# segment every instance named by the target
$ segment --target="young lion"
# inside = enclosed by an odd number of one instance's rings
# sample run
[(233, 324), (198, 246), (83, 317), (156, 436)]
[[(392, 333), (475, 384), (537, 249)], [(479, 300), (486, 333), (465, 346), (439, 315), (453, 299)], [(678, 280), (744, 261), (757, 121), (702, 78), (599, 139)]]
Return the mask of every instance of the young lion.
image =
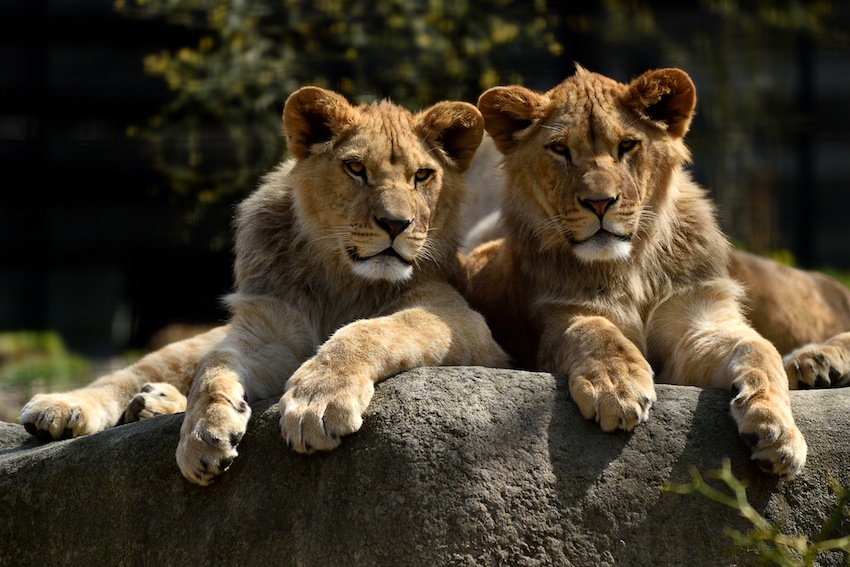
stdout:
[(752, 449), (752, 458), (765, 470), (790, 479), (804, 467), (808, 447), (791, 414), (788, 382), (778, 350), (747, 323), (741, 310), (742, 287), (728, 275), (730, 248), (716, 221), (713, 205), (684, 169), (690, 157), (684, 142), (696, 102), (695, 87), (687, 74), (677, 69), (650, 70), (627, 85), (579, 68), (574, 75), (543, 95), (519, 86), (491, 88), (478, 99), (486, 129), (504, 156), (502, 164), (506, 182), (501, 209), (506, 238), (479, 246), (468, 256), (470, 302), (486, 317), (496, 338), (521, 365), (568, 375), (570, 392), (584, 417), (596, 419), (603, 430), (631, 429), (646, 419), (655, 398), (654, 381), (729, 388), (733, 395), (730, 409), (743, 439)]
[[(729, 256), (729, 274), (744, 286), (745, 295), (742, 300), (745, 315), (756, 331), (773, 343), (782, 355), (791, 388), (841, 387), (850, 384), (850, 289), (834, 278), (820, 272), (798, 269), (752, 253), (735, 250)], [(499, 212), (499, 203), (504, 187), (504, 179), (499, 166), (500, 156), (491, 137), (485, 136), (466, 175), (477, 203), (467, 216), (467, 229), (463, 250), (468, 251), (486, 242), (504, 237), (505, 231)]]
[(284, 107), (284, 123), (291, 159), (267, 174), (258, 190), (240, 205), (236, 219), (235, 270), (236, 292), (226, 298), (232, 314), (228, 325), (157, 351), (132, 366), (72, 392), (35, 396), (21, 411), (20, 420), (31, 433), (52, 439), (93, 433), (115, 424), (123, 414), (126, 421), (174, 408), (154, 407), (157, 398), (171, 398), (161, 384), (150, 387), (131, 403), (146, 382), (165, 381), (189, 396), (176, 460), (185, 478), (206, 486), (230, 466), (251, 414), (248, 402), (280, 394), (281, 434), (295, 451), (306, 452), (336, 448), (343, 436), (359, 430), (376, 382), (410, 368), (427, 365), (507, 365), (507, 356), (494, 340), (482, 316), (471, 310), (457, 288), (463, 275), (457, 253), (461, 204), (467, 187), (462, 177), (483, 135), (483, 119), (473, 104), (443, 101), (415, 115), (388, 102), (353, 107), (337, 93), (307, 86), (291, 94)]

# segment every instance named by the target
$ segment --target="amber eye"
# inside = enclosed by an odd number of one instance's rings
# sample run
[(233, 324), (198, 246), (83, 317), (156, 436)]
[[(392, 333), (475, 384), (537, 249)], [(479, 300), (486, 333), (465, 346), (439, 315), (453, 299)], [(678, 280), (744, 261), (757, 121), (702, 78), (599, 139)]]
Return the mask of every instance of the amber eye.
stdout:
[(417, 170), (414, 176), (416, 182), (419, 183), (424, 182), (431, 178), (434, 174), (434, 170), (425, 168), (420, 168), (422, 169)]
[(569, 148), (567, 145), (561, 142), (554, 142), (546, 146), (550, 151), (560, 156), (564, 157), (567, 161), (571, 161), (571, 156)]
[(622, 160), (626, 154), (630, 152), (638, 146), (638, 141), (633, 139), (628, 139), (621, 141), (618, 147), (618, 159)]
[(366, 180), (366, 170), (365, 165), (361, 162), (356, 160), (344, 161), (344, 166), (349, 173), (353, 176), (363, 178), (361, 179)]

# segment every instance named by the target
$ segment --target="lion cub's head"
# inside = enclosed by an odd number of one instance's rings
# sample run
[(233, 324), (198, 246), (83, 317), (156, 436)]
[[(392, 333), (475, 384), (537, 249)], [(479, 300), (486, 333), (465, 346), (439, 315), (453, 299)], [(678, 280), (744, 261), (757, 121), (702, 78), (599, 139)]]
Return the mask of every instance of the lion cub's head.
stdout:
[(474, 105), (461, 102), (440, 102), (416, 114), (388, 102), (354, 106), (336, 93), (315, 87), (304, 87), (291, 95), (285, 104), (284, 123), (289, 150), (296, 160), (291, 171), (298, 230), (325, 255), (345, 264), (356, 274), (366, 279), (399, 282), (411, 278), (415, 266), (425, 261), (440, 263), (457, 248), (458, 216), (465, 193), (464, 173), (483, 136), (483, 119)]
[(566, 244), (577, 258), (585, 262), (616, 262), (630, 257), (656, 215), (660, 214), (673, 172), (690, 158), (682, 138), (688, 130), (696, 100), (695, 87), (686, 73), (675, 68), (649, 71), (625, 85), (579, 67), (574, 75), (543, 95), (519, 86), (497, 87), (484, 92), (477, 103), (485, 119), (485, 127), (505, 157), (503, 162), (507, 178), (513, 180), (502, 213), (519, 240), (534, 239), (538, 249), (563, 249)]

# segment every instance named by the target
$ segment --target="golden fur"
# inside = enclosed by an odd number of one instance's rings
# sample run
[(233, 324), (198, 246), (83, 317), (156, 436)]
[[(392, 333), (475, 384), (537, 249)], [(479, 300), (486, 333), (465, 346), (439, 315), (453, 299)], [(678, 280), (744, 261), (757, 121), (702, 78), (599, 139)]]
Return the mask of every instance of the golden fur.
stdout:
[(359, 430), (376, 382), (405, 370), (424, 365), (507, 365), (507, 356), (494, 341), (482, 317), (471, 310), (457, 288), (463, 275), (458, 255), (460, 213), (467, 186), (462, 176), (482, 138), (483, 121), (475, 106), (460, 102), (441, 102), (415, 115), (388, 102), (353, 107), (337, 93), (309, 86), (292, 93), (284, 108), (285, 130), (292, 158), (267, 175), (258, 189), (240, 205), (236, 220), (235, 292), (226, 298), (232, 314), (229, 324), (153, 353), (137, 364), (74, 392), (38, 395), (23, 408), (19, 420), (34, 434), (51, 439), (93, 433), (118, 422), (146, 416), (129, 410), (133, 405), (147, 407), (148, 401), (132, 402), (137, 393), (154, 397), (166, 391), (158, 387), (142, 388), (147, 381), (165, 381), (189, 396), (177, 452), (177, 463), (187, 479), (204, 486), (229, 467), (250, 418), (250, 401), (284, 393), (279, 402), (281, 435), (294, 450), (306, 452), (336, 448), (343, 436)]
[(684, 142), (696, 102), (695, 87), (686, 73), (677, 69), (650, 70), (627, 85), (581, 69), (555, 88), (542, 94), (518, 86), (491, 88), (478, 99), (487, 130), (501, 153), (505, 185), (501, 209), (505, 238), (478, 246), (468, 257), (470, 303), (485, 315), (495, 336), (521, 366), (567, 374), (572, 397), (584, 417), (596, 419), (603, 430), (630, 429), (647, 418), (655, 398), (654, 381), (728, 388), (733, 392), (731, 411), (742, 438), (751, 446), (753, 459), (764, 469), (790, 479), (805, 465), (807, 446), (791, 414), (788, 382), (778, 350), (748, 324), (742, 311), (742, 286), (729, 276), (730, 247), (715, 219), (713, 205), (684, 169), (690, 157)]
[[(774, 344), (783, 356), (791, 388), (834, 387), (850, 385), (850, 288), (824, 273), (797, 269), (751, 253), (735, 250), (730, 255), (729, 271), (733, 278), (743, 284), (745, 293), (743, 299), (744, 313), (755, 329)], [(484, 243), (504, 237), (505, 228), (498, 210), (505, 182), (499, 164), (501, 158), (490, 135), (486, 134), (466, 176), (472, 188), (475, 206), (468, 211), (466, 222), (468, 227), (463, 249), (470, 250)]]
[(730, 272), (734, 278), (743, 283), (746, 291), (744, 299), (745, 312), (756, 330), (772, 342), (784, 356), (785, 367), (791, 388), (832, 387), (846, 386), (850, 381), (850, 291), (838, 281), (822, 273), (797, 269), (751, 254), (738, 251), (731, 255)]

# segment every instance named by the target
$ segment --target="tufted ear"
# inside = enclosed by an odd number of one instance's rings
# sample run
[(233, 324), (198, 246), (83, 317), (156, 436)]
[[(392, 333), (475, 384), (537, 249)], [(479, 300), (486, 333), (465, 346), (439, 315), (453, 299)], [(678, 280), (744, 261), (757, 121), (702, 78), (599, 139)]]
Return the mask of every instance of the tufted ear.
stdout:
[(653, 122), (675, 137), (682, 137), (688, 132), (696, 102), (696, 89), (691, 79), (684, 71), (672, 68), (647, 71), (635, 79), (628, 85), (628, 91), (623, 100), (623, 104), (643, 119)]
[(327, 142), (350, 126), (353, 120), (354, 110), (345, 98), (334, 92), (317, 87), (309, 86), (299, 89), (290, 95), (284, 106), (283, 119), (288, 149), (297, 159), (303, 159), (311, 155), (311, 149), (315, 144)]
[(501, 153), (507, 154), (513, 150), (519, 140), (517, 133), (527, 128), (543, 115), (544, 105), (548, 102), (548, 98), (524, 87), (519, 86), (493, 87), (486, 91), (479, 97), (478, 107), (484, 118), (486, 131), (490, 134)]
[(415, 129), (425, 140), (428, 145), (433, 148), (441, 148), (449, 159), (453, 161), (461, 171), (465, 171), (469, 166), (474, 155), (482, 139), (484, 128), (482, 116), (475, 106), (465, 102), (455, 102), (443, 101), (423, 110), (415, 116)]

